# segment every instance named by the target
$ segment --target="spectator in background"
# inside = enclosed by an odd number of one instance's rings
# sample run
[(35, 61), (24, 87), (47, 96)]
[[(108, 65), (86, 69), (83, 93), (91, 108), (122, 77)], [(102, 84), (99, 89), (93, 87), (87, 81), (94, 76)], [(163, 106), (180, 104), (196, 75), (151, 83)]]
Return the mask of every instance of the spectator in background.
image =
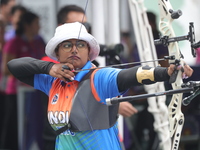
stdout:
[(83, 23), (87, 22), (87, 17), (85, 16), (85, 12), (81, 7), (74, 5), (67, 5), (63, 7), (62, 7), (57, 14), (57, 24), (58, 26), (63, 24), (65, 23), (78, 22)]
[[(15, 0), (0, 0), (0, 69), (1, 71), (2, 61), (2, 50), (5, 43), (4, 35), (7, 30), (9, 30), (10, 24), (10, 12), (11, 8), (15, 5)], [(5, 108), (3, 107), (5, 103), (5, 90), (4, 81), (2, 77), (2, 73), (0, 70), (0, 104), (1, 108), (0, 110), (0, 114), (2, 114), (0, 122), (0, 135), (2, 135), (2, 129), (1, 131), (3, 124), (4, 116), (4, 112)], [(2, 142), (0, 139), (0, 146)], [(1, 149), (1, 145), (0, 147)]]
[(5, 41), (8, 41), (15, 36), (16, 33), (15, 32), (17, 28), (17, 25), (19, 21), (21, 15), (27, 11), (25, 7), (20, 5), (16, 5), (12, 7), (11, 12), (11, 18), (10, 20), (11, 24), (11, 28), (6, 32), (4, 38), (5, 36)]
[[(15, 36), (15, 31), (17, 27), (17, 24), (22, 13), (24, 13), (26, 10), (26, 8), (20, 5), (16, 5), (11, 8), (10, 24), (9, 27), (5, 33), (5, 30), (0, 31), (1, 33), (2, 31), (1, 36), (1, 50), (3, 49), (3, 45)], [(4, 76), (1, 76), (0, 83), (0, 89), (3, 93), (5, 90), (7, 79), (7, 77), (4, 73)], [(2, 62), (2, 54), (1, 52), (1, 57), (0, 62)], [(2, 100), (3, 102), (3, 99)]]
[(0, 3), (0, 14), (2, 17), (2, 19), (5, 25), (5, 31), (6, 33), (9, 29), (10, 31), (11, 24), (11, 20), (10, 22), (11, 18), (11, 11), (12, 7), (16, 4), (16, 0), (1, 0)]
[[(147, 12), (147, 15), (149, 23), (151, 26), (154, 40), (159, 39), (161, 34), (160, 33), (157, 27), (156, 19), (156, 15), (152, 12)], [(162, 44), (160, 45), (155, 45), (158, 58), (164, 58), (164, 56), (168, 56), (168, 47), (164, 46)], [(167, 67), (168, 65), (168, 61), (161, 61), (159, 62), (162, 67)]]
[(16, 1), (14, 0), (1, 0), (0, 3), (1, 1), (0, 6), (0, 14), (1, 14), (3, 18), (2, 18), (6, 25), (9, 24), (10, 24), (10, 15), (11, 9), (16, 3)]
[[(2, 49), (4, 45), (4, 39), (5, 25), (1, 15), (0, 16), (0, 63), (2, 60), (1, 61), (2, 55)], [(0, 87), (0, 106), (4, 106), (4, 98), (5, 94), (4, 93), (4, 89), (3, 89)], [(2, 122), (4, 115), (2, 115), (0, 121), (0, 130), (2, 127), (3, 121)], [(4, 112), (4, 107), (1, 107), (0, 112), (0, 114), (3, 114)], [(2, 84), (1, 70), (0, 72), (0, 85)], [(2, 134), (1, 130), (0, 131), (0, 135)], [(0, 68), (1, 69), (1, 65)], [(1, 140), (0, 142), (1, 144)]]
[(27, 11), (21, 16), (17, 25), (16, 32), (16, 36), (7, 42), (4, 47), (3, 50), (2, 71), (3, 75), (8, 75), (8, 79), (6, 87), (5, 105), (4, 106), (5, 110), (4, 115), (5, 113), (5, 118), (3, 122), (2, 132), (1, 137), (1, 148), (5, 148), (15, 150), (19, 149), (18, 148), (18, 136), (17, 131), (18, 127), (17, 120), (17, 91), (18, 83), (16, 79), (13, 75), (11, 75), (7, 68), (7, 62), (15, 58), (23, 57), (28, 56), (40, 59), (44, 56), (45, 43), (41, 36), (38, 35), (40, 27), (39, 22), (39, 17), (35, 14), (29, 11)]
[[(5, 43), (6, 42), (5, 37), (6, 32), (10, 30), (11, 27), (12, 29), (11, 20), (11, 10), (13, 6), (15, 6), (16, 1), (14, 0), (1, 0), (0, 3), (0, 10), (1, 26), (1, 33), (0, 37), (1, 35), (0, 49), (1, 51), (2, 52), (3, 46)], [(3, 77), (1, 72), (0, 71), (1, 76), (0, 83), (0, 89), (3, 93), (5, 89), (5, 87), (6, 77)], [(1, 56), (0, 60), (0, 63), (2, 63), (2, 53), (1, 53), (0, 58)], [(2, 99), (1, 99), (2, 101), (4, 100)]]
[(2, 52), (2, 48), (3, 48), (5, 42), (4, 38), (5, 28), (5, 24), (1, 15), (0, 16), (0, 52)]

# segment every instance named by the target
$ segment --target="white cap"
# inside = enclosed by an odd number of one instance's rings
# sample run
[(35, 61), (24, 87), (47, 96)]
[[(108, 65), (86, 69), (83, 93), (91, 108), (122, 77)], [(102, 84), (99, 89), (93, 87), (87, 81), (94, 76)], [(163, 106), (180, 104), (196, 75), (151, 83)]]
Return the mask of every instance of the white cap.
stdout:
[(55, 49), (57, 46), (57, 45), (66, 40), (73, 39), (77, 39), (85, 41), (88, 43), (90, 48), (89, 57), (91, 61), (93, 60), (99, 55), (100, 49), (99, 45), (96, 40), (92, 35), (88, 33), (85, 27), (85, 26), (78, 22), (74, 22), (76, 23), (66, 23), (57, 27), (55, 31), (54, 37), (47, 43), (45, 50), (46, 55), (53, 59), (57, 61), (57, 58), (55, 53)]

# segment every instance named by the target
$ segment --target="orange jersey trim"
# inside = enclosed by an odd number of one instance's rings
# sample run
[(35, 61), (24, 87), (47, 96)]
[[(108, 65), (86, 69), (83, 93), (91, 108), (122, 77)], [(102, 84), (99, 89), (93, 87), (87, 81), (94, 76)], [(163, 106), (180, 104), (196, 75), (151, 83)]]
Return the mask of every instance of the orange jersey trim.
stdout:
[(100, 101), (100, 97), (99, 97), (97, 92), (94, 86), (94, 74), (99, 70), (97, 69), (93, 71), (91, 75), (91, 89), (93, 94), (95, 98), (98, 102)]

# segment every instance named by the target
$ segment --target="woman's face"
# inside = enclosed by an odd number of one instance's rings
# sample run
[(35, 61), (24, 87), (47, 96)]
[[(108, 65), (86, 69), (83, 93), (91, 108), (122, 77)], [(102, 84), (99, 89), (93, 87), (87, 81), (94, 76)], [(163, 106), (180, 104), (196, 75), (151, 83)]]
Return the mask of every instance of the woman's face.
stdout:
[(76, 69), (81, 68), (86, 64), (89, 59), (89, 48), (88, 44), (84, 41), (76, 39), (72, 39), (64, 41), (58, 45), (58, 51), (56, 52), (57, 58), (61, 63), (71, 63), (74, 67)]

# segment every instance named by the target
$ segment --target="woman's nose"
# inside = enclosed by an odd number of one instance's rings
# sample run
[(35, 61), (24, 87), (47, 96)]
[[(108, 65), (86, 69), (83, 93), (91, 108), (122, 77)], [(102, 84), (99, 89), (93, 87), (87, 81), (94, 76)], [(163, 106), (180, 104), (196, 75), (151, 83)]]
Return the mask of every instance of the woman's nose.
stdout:
[(75, 44), (73, 44), (71, 52), (77, 52), (78, 50)]

